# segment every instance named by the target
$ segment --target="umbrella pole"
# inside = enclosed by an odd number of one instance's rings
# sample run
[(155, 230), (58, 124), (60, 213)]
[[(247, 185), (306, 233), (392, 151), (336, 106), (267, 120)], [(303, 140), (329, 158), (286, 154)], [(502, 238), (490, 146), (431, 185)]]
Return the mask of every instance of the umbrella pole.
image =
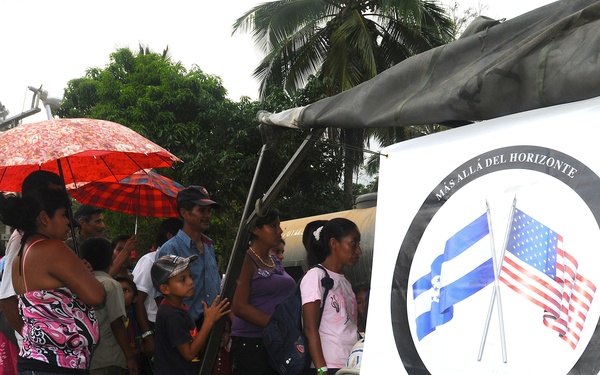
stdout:
[[(73, 223), (73, 219), (74, 221), (71, 205), (67, 205), (67, 215), (69, 219), (69, 223), (71, 231), (71, 235), (73, 242), (73, 246), (74, 250), (78, 257), (81, 257), (79, 251), (78, 245), (76, 239), (75, 229)], [(61, 161), (60, 159), (57, 159), (57, 164), (60, 178), (61, 178), (63, 184), (63, 188), (66, 193), (66, 186)]]
[(138, 217), (136, 214), (135, 219), (134, 234), (136, 234), (137, 236), (138, 224)]

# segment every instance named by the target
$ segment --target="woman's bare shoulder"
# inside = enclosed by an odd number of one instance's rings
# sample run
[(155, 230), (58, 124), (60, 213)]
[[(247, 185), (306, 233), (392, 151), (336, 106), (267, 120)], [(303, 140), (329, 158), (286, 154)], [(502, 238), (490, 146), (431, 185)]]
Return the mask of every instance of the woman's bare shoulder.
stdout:
[(68, 246), (64, 241), (57, 239), (45, 239), (37, 241), (31, 241), (32, 249), (36, 248), (43, 249), (48, 249), (58, 251), (69, 251), (75, 253)]
[(33, 243), (31, 249), (33, 257), (27, 254), (27, 258), (34, 258), (42, 262), (48, 262), (47, 265), (52, 265), (57, 263), (68, 264), (69, 262), (78, 261), (79, 259), (75, 253), (65, 242), (58, 239), (46, 239), (41, 241)]

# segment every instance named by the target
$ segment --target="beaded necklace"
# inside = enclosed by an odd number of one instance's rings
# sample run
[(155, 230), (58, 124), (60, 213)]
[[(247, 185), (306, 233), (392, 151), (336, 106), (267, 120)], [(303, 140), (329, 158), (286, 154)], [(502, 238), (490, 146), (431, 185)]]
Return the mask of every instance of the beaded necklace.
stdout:
[(269, 258), (271, 262), (271, 264), (267, 264), (253, 249), (251, 246), (249, 248), (252, 253), (258, 258), (261, 263), (267, 267), (272, 268), (273, 268), (275, 267), (275, 263), (273, 259), (270, 257)]

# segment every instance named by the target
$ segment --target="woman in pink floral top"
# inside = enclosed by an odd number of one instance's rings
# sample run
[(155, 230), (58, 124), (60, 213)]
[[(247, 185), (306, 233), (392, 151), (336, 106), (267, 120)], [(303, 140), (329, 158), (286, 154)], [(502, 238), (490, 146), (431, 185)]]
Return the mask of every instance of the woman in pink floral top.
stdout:
[(67, 237), (69, 230), (69, 220), (66, 210), (70, 203), (66, 191), (43, 187), (21, 197), (0, 195), (0, 217), (4, 223), (24, 232), (21, 248), (13, 263), (13, 285), (19, 299), (19, 312), (24, 322), (22, 333), (24, 339), (18, 360), (19, 374), (48, 373), (87, 373), (92, 350), (99, 337), (98, 325), (92, 305), (103, 303), (105, 296), (104, 289), (73, 251), (63, 242)]

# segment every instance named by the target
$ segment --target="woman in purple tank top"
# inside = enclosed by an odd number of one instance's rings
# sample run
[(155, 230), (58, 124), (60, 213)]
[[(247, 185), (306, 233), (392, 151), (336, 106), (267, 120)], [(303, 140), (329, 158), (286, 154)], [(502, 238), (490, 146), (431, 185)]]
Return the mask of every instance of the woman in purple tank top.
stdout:
[(286, 298), (295, 287), (295, 282), (292, 277), (287, 274), (276, 256), (269, 255), (269, 250), (280, 243), (282, 231), (280, 225), (279, 211), (271, 207), (265, 216), (259, 217), (251, 234), (250, 243), (238, 281), (233, 300), (233, 311), (235, 315), (233, 322), (231, 335), (232, 339), (231, 354), (233, 361), (233, 375), (263, 375), (278, 374), (268, 365), (268, 354), (262, 340), (262, 332), (276, 306)]
[(87, 373), (91, 354), (99, 336), (98, 325), (92, 305), (103, 303), (105, 295), (104, 289), (73, 251), (65, 243), (69, 230), (69, 220), (66, 211), (71, 202), (63, 187), (59, 189), (41, 187), (20, 197), (15, 196), (5, 197), (0, 194), (0, 216), (5, 224), (23, 231), (22, 246), (12, 265), (12, 281), (18, 300), (18, 309), (24, 324), (22, 329), (23, 345), (20, 351), (17, 365), (19, 374), (70, 373)]

